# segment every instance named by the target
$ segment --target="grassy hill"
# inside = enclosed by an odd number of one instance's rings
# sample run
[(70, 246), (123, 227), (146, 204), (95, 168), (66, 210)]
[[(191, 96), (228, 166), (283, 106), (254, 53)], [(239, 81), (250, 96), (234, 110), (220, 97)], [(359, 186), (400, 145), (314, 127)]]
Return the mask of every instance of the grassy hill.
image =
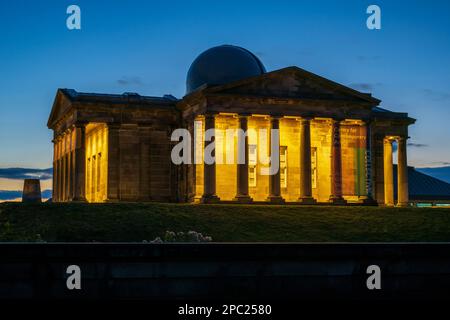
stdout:
[(337, 241), (366, 241), (370, 242), (391, 241), (450, 241), (450, 209), (440, 208), (395, 208), (361, 207), (289, 206), (236, 205), (144, 204), (50, 204), (28, 205), (17, 203), (1, 203), (0, 208), (0, 241), (87, 241), (135, 241), (152, 240), (156, 237), (164, 235), (166, 230), (178, 232), (193, 230), (212, 237), (214, 241), (257, 241), (280, 241), (284, 242), (295, 241), (320, 242)]

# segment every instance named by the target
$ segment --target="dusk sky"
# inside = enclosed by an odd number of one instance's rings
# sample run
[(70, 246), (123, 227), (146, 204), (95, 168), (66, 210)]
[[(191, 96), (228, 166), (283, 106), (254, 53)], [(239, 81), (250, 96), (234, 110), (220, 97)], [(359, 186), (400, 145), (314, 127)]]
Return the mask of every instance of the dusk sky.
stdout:
[[(358, 90), (371, 93), (382, 101), (381, 106), (393, 111), (406, 112), (418, 122), (410, 128), (409, 165), (421, 167), (450, 165), (450, 1), (189, 1), (91, 1), (1, 1), (0, 9), (0, 168), (18, 167), (25, 168), (50, 168), (52, 161), (52, 134), (46, 125), (57, 88), (72, 88), (78, 91), (105, 93), (137, 92), (142, 95), (156, 95), (171, 94), (179, 98), (184, 95), (186, 74), (192, 61), (203, 51), (215, 45), (230, 44), (245, 47), (257, 55), (269, 71), (294, 65)], [(382, 30), (369, 30), (366, 26), (366, 8), (371, 4), (379, 4), (382, 14)], [(81, 30), (68, 30), (66, 26), (66, 8), (74, 3), (81, 8)]]

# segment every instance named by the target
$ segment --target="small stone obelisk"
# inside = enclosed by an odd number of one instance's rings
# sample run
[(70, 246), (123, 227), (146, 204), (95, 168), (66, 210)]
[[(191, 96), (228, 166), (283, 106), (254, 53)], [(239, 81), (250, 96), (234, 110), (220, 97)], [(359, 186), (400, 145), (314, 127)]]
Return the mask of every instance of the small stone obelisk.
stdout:
[(24, 185), (22, 197), (22, 202), (25, 203), (41, 203), (42, 199), (41, 192), (40, 184), (40, 180), (38, 179), (25, 179), (24, 181)]

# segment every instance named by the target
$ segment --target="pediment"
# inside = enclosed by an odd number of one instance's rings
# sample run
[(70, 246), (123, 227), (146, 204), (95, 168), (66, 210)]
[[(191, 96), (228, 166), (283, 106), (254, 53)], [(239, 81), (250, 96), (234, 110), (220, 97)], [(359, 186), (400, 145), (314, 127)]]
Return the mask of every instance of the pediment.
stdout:
[(70, 99), (68, 98), (63, 89), (58, 89), (55, 98), (49, 118), (47, 124), (48, 127), (51, 128), (53, 127), (54, 123), (64, 115), (70, 107), (71, 103)]
[(208, 88), (206, 92), (223, 94), (246, 95), (266, 97), (292, 98), (296, 99), (350, 101), (374, 105), (378, 105), (380, 101), (369, 94), (363, 93), (319, 76), (297, 67), (289, 67), (261, 75), (224, 85)]

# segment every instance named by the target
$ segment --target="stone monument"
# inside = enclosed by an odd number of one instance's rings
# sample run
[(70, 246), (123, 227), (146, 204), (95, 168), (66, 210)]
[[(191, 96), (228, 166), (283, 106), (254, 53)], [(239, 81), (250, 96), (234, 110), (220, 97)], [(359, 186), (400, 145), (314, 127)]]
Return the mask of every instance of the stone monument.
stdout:
[(22, 198), (22, 202), (25, 203), (41, 203), (42, 198), (41, 195), (40, 180), (38, 179), (25, 179), (24, 181), (24, 185)]

